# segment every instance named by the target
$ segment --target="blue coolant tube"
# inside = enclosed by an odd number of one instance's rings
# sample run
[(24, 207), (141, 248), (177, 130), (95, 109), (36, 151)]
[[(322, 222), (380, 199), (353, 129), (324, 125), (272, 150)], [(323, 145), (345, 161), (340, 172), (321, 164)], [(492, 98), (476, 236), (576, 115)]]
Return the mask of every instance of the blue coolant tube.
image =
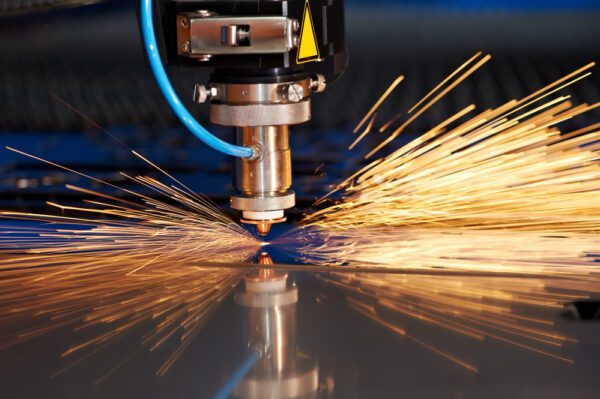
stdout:
[(198, 123), (181, 102), (169, 80), (162, 64), (155, 36), (152, 12), (152, 0), (141, 0), (141, 21), (144, 45), (155, 79), (168, 103), (182, 123), (196, 136), (206, 144), (216, 150), (229, 155), (246, 158), (252, 157), (254, 151), (249, 147), (237, 146), (226, 142), (216, 137)]

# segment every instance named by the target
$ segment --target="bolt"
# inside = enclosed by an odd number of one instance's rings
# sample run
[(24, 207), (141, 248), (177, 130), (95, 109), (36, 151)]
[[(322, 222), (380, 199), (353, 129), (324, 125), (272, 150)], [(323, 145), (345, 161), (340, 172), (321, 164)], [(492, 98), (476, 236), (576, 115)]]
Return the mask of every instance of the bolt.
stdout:
[(315, 74), (315, 75), (311, 77), (310, 83), (310, 87), (313, 92), (315, 92), (319, 93), (324, 91), (326, 87), (326, 81), (324, 75), (320, 74)]
[(193, 94), (193, 101), (200, 104), (205, 102), (209, 98), (211, 93), (209, 91), (206, 87), (205, 85), (197, 84), (195, 84)]
[(206, 86), (201, 84), (197, 84), (194, 86), (193, 97), (193, 101), (197, 103), (203, 103), (210, 99), (214, 99), (218, 97), (218, 87), (212, 86)]
[(186, 28), (188, 28), (189, 24), (188, 18), (184, 17), (183, 16), (180, 20), (180, 23), (181, 27)]
[(299, 30), (300, 26), (300, 24), (298, 20), (293, 20), (292, 23), (292, 27), (293, 31), (297, 32)]
[(294, 47), (298, 47), (299, 41), (299, 36), (297, 35), (293, 35), (292, 40), (292, 46)]
[(190, 49), (190, 42), (188, 41), (186, 41), (181, 44), (181, 48), (182, 52), (189, 53)]
[(201, 18), (202, 17), (205, 18), (205, 17), (209, 17), (214, 15), (216, 14), (212, 12), (207, 10), (197, 10), (197, 12)]
[(285, 87), (284, 93), (287, 99), (292, 102), (297, 102), (301, 101), (304, 97), (304, 90), (302, 86), (300, 84), (296, 83), (291, 83)]

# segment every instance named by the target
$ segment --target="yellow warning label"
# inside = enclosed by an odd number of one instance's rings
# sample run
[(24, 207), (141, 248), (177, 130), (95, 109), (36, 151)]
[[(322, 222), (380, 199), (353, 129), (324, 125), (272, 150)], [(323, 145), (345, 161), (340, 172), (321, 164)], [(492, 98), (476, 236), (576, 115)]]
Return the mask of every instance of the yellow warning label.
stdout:
[(318, 60), (320, 56), (310, 8), (309, 1), (306, 0), (304, 9), (304, 13), (300, 31), (300, 39), (297, 54), (296, 61), (298, 64)]

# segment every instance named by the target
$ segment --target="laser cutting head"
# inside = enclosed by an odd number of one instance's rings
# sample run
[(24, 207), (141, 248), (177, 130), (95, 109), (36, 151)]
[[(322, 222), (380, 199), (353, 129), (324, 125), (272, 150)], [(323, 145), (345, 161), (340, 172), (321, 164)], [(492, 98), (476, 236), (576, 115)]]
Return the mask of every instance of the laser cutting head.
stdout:
[[(319, 75), (312, 78), (307, 77), (299, 78), (280, 76), (273, 79), (258, 78), (256, 83), (212, 83), (210, 87), (216, 94), (211, 97), (210, 118), (213, 123), (234, 127), (236, 143), (243, 146), (252, 147), (254, 155), (250, 158), (238, 158), (234, 160), (233, 183), (235, 190), (230, 199), (231, 208), (241, 211), (243, 223), (255, 224), (262, 235), (267, 234), (272, 223), (278, 223), (286, 220), (284, 210), (295, 206), (295, 193), (291, 190), (292, 176), (289, 126), (310, 120), (310, 93), (325, 90), (324, 78)], [(218, 75), (213, 75), (213, 80), (219, 80)]]
[(155, 0), (158, 15), (157, 30), (164, 32), (164, 59), (169, 65), (214, 68), (208, 82), (194, 85), (194, 99), (195, 103), (209, 103), (210, 122), (220, 125), (234, 127), (236, 144), (252, 148), (253, 157), (234, 159), (233, 185), (235, 190), (230, 199), (231, 208), (241, 211), (241, 222), (256, 224), (261, 235), (269, 232), (271, 224), (287, 220), (284, 211), (295, 206), (295, 193), (291, 190), (292, 178), (290, 143), (290, 126), (308, 122), (311, 117), (311, 94), (324, 91), (327, 85), (339, 77), (347, 65), (344, 31), (343, 0), (272, 0), (250, 1), (222, 0), (210, 1), (168, 0)]

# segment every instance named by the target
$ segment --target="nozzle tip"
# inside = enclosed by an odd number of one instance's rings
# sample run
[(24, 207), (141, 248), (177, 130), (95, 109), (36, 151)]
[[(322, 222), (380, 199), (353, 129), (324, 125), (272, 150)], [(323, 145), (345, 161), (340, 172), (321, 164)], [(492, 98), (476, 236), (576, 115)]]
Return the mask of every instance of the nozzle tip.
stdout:
[(259, 234), (263, 236), (267, 235), (270, 232), (272, 223), (268, 222), (259, 222), (261, 223), (257, 223), (257, 229)]

